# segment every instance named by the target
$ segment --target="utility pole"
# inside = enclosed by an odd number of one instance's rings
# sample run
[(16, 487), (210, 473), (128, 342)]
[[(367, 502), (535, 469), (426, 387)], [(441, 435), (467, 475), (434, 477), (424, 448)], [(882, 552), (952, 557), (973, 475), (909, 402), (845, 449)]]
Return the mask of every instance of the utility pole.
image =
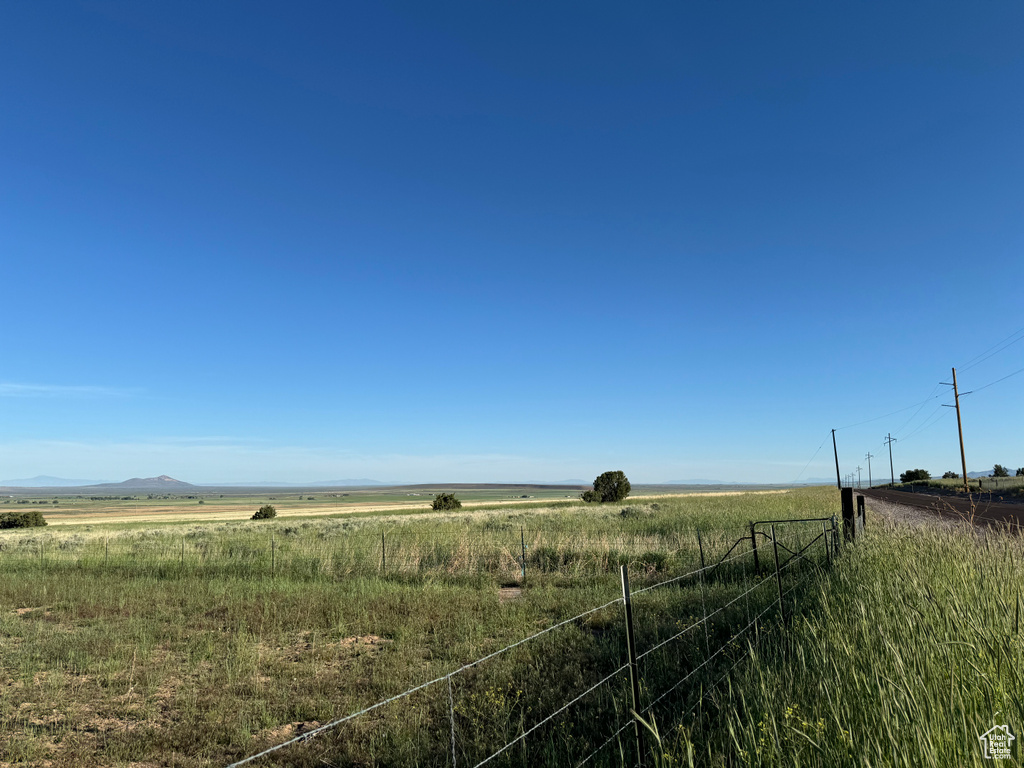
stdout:
[(871, 467), (870, 461), (873, 456), (869, 451), (866, 455), (866, 459), (868, 463), (869, 481), (869, 490), (872, 486)]
[(861, 472), (862, 468), (858, 465), (856, 469), (857, 473), (857, 488), (860, 489), (861, 487)]
[(836, 429), (832, 429), (832, 435), (836, 468), (837, 478), (837, 486), (841, 491), (842, 487), (842, 483), (840, 479), (840, 473), (838, 457), (836, 444), (835, 433)]
[[(959, 403), (959, 395), (957, 385), (955, 366), (952, 370), (952, 376), (953, 380), (952, 385), (954, 390), (955, 402), (954, 406), (943, 405), (956, 408), (962, 465), (964, 488), (965, 493), (969, 492), (962, 428), (961, 413)], [(942, 382), (943, 385), (951, 385), (948, 383)], [(963, 394), (971, 394), (969, 392)]]
[(888, 434), (885, 442), (888, 444), (890, 461), (891, 477), (891, 482), (893, 486), (895, 484), (894, 477), (892, 454), (891, 443), (898, 441), (890, 436), (892, 434)]

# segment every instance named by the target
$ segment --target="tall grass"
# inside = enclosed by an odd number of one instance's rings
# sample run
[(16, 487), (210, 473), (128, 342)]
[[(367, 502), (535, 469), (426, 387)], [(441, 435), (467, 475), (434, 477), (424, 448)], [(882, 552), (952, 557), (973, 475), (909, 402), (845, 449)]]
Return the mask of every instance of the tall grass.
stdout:
[(663, 735), (674, 761), (700, 765), (787, 766), (964, 766), (992, 764), (983, 759), (978, 737), (995, 725), (1008, 724), (1016, 734), (1024, 723), (1020, 587), (1024, 574), (1024, 549), (1018, 536), (990, 532), (979, 537), (974, 531), (886, 527), (870, 531), (865, 543), (849, 549), (840, 568), (819, 585), (808, 610), (799, 615), (789, 631), (762, 636), (760, 644), (748, 649), (749, 661), (700, 718), (688, 720)]
[[(0, 756), (9, 764), (208, 766), (228, 762), (440, 675), (620, 595), (618, 565), (627, 563), (638, 590), (699, 565), (697, 528), (709, 563), (746, 532), (748, 520), (830, 514), (835, 492), (813, 490), (766, 496), (668, 498), (633, 504), (497, 510), (461, 514), (157, 527), (125, 530), (52, 528), (0, 535)], [(452, 678), (453, 724), (446, 687), (434, 686), (276, 757), (269, 765), (444, 765), (450, 762), (450, 730), (455, 727), (458, 763), (470, 764), (534, 724), (623, 663), (622, 609), (612, 606)], [(612, 724), (628, 723), (625, 675), (620, 675), (501, 756), (497, 764), (561, 765), (604, 742)], [(692, 581), (646, 593), (635, 600), (640, 647), (651, 648), (694, 618), (742, 593), (754, 579), (749, 552), (701, 585)], [(642, 660), (645, 702), (655, 699), (757, 608), (773, 601), (773, 587), (760, 590), (709, 620), (706, 632), (682, 638)], [(693, 694), (686, 687), (651, 712), (670, 712)], [(616, 742), (596, 757), (600, 765), (617, 764)], [(521, 584), (521, 529), (526, 529), (527, 577)], [(520, 596), (504, 600), (498, 587), (517, 583)], [(380, 558), (380, 531), (384, 530), (386, 565)]]

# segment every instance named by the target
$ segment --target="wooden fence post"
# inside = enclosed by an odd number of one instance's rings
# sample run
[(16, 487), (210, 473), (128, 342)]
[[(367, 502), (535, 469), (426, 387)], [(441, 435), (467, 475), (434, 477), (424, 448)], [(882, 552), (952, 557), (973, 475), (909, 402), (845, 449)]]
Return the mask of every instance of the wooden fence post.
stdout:
[(855, 516), (853, 496), (853, 487), (843, 487), (841, 490), (841, 507), (843, 522), (844, 534), (844, 538), (852, 543), (855, 539)]

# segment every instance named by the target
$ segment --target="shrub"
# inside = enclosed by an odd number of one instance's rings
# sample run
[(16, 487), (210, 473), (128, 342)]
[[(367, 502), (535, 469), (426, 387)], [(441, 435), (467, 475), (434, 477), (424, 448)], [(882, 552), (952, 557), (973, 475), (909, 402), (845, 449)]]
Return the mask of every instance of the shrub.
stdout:
[(650, 517), (651, 513), (641, 507), (628, 506), (622, 509), (619, 514), (623, 518), (637, 518)]
[(455, 497), (454, 493), (442, 493), (437, 494), (432, 504), (432, 509), (436, 511), (453, 510), (462, 508), (461, 502)]
[(594, 482), (593, 490), (585, 492), (579, 497), (586, 502), (617, 502), (626, 498), (631, 490), (631, 485), (622, 471), (608, 471), (597, 477)]
[(1024, 476), (1024, 467), (1016, 469), (1016, 477), (1020, 477)]
[(267, 504), (260, 507), (257, 512), (253, 515), (251, 519), (255, 520), (275, 518), (277, 514), (276, 509), (273, 505)]
[(16, 512), (4, 513), (0, 514), (0, 529), (33, 527), (46, 526), (47, 524), (41, 512), (36, 510), (20, 513)]
[(929, 480), (931, 477), (929, 471), (922, 469), (913, 469), (900, 474), (900, 482), (904, 483), (925, 480)]
[(955, 472), (951, 471), (946, 471), (942, 476), (943, 479), (959, 479), (959, 474)]

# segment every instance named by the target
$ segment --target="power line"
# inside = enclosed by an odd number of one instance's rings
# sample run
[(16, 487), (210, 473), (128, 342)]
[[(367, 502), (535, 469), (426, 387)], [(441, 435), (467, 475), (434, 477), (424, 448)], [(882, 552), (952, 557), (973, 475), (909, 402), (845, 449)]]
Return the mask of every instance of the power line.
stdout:
[(976, 388), (967, 393), (962, 393), (963, 395), (976, 393), (989, 387), (1021, 373), (1024, 372), (1024, 368), (1022, 368), (987, 384)]
[(811, 458), (803, 468), (796, 478), (791, 483), (796, 484), (810, 465), (814, 460), (822, 448), (828, 440), (828, 436), (827, 434), (822, 442), (814, 453)]
[[(935, 425), (951, 412), (942, 412), (937, 418), (933, 419), (930, 423), (926, 423), (910, 434), (901, 438), (902, 441), (906, 441)], [(943, 405), (940, 405), (929, 417), (942, 409)]]
[(984, 351), (968, 362), (961, 366), (961, 371), (967, 370), (981, 363), (1010, 346), (1024, 339), (1024, 328), (1021, 328), (1011, 334), (991, 347)]
[(897, 435), (911, 423), (912, 423), (917, 416), (928, 402), (939, 397), (942, 393), (935, 394), (941, 385), (937, 384), (933, 389), (926, 400), (922, 402), (913, 415), (899, 427), (894, 431)]
[(904, 412), (913, 408), (919, 408), (928, 402), (941, 396), (942, 392), (933, 396), (931, 395), (927, 398), (919, 403), (914, 404), (883, 415), (845, 426), (836, 429), (835, 432), (880, 420), (899, 413)]

